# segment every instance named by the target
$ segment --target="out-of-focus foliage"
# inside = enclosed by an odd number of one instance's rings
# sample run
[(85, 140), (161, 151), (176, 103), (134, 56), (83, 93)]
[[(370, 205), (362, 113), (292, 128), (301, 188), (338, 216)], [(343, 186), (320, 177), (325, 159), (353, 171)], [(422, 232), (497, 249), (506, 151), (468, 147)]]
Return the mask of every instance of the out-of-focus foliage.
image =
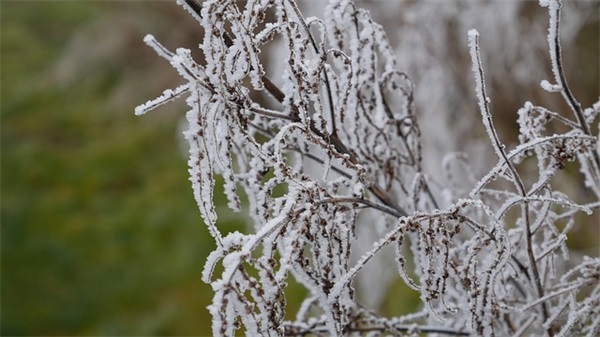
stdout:
[[(210, 317), (204, 307), (210, 302), (209, 287), (200, 282), (201, 264), (213, 246), (194, 205), (185, 170), (185, 160), (178, 150), (178, 117), (174, 114), (157, 114), (143, 120), (134, 117), (130, 109), (146, 95), (155, 92), (154, 86), (170, 85), (172, 78), (154, 75), (153, 82), (139, 73), (146, 67), (160, 68), (160, 63), (141, 44), (148, 24), (168, 36), (188, 24), (182, 12), (172, 2), (116, 2), (106, 3), (83, 1), (1, 1), (1, 123), (2, 159), (1, 252), (2, 256), (1, 303), (1, 335), (204, 335), (208, 333)], [(238, 226), (232, 217), (231, 228)]]

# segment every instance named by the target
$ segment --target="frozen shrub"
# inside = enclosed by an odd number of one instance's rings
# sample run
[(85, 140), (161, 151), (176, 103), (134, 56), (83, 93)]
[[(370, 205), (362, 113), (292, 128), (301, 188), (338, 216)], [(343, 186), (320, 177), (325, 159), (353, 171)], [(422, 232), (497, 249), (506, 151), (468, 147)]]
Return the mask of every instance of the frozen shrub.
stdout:
[[(546, 91), (562, 95), (569, 109), (557, 112), (527, 101), (517, 113), (519, 128), (518, 145), (509, 150), (500, 139), (495, 128), (480, 55), (478, 31), (470, 29), (465, 50), (471, 57), (476, 97), (484, 126), (497, 160), (479, 181), (462, 154), (449, 154), (442, 159), (445, 176), (428, 177), (423, 167), (421, 134), (415, 111), (413, 90), (419, 90), (397, 66), (395, 55), (381, 26), (371, 20), (369, 13), (348, 0), (331, 0), (322, 18), (304, 17), (293, 0), (255, 0), (242, 4), (227, 0), (179, 1), (200, 24), (204, 35), (200, 48), (202, 59), (196, 61), (188, 49), (169, 51), (149, 35), (144, 41), (170, 62), (186, 82), (135, 109), (138, 115), (183, 95), (190, 108), (186, 116), (189, 126), (184, 136), (189, 143), (189, 171), (195, 200), (216, 244), (204, 267), (203, 280), (212, 285), (215, 294), (210, 308), (214, 336), (234, 336), (239, 330), (250, 336), (313, 335), (375, 335), (596, 336), (600, 325), (600, 258), (589, 257), (571, 262), (566, 241), (579, 212), (591, 214), (600, 207), (600, 166), (597, 129), (600, 102), (584, 109), (569, 88), (563, 68), (559, 34), (561, 3), (556, 0), (539, 1), (549, 12), (548, 44), (553, 76), (540, 84)], [(421, 296), (422, 309), (400, 317), (385, 317), (359, 302), (352, 281), (370, 260), (388, 246), (395, 251), (396, 275)], [(220, 232), (213, 200), (215, 174), (222, 175), (229, 207), (235, 212), (246, 206), (253, 224), (251, 234)], [(572, 161), (580, 166), (582, 184), (596, 200), (583, 205), (551, 187), (554, 176)], [(285, 320), (286, 300), (284, 290), (292, 277), (309, 291), (294, 320)], [(268, 78), (260, 53), (271, 40), (277, 40), (285, 67), (277, 80)], [(357, 249), (358, 233), (368, 229), (374, 233), (367, 249)], [(523, 161), (535, 161), (537, 173), (524, 175)], [(550, 124), (558, 124), (563, 132), (550, 134), (546, 131)], [(219, 263), (223, 267), (220, 275), (213, 272)]]

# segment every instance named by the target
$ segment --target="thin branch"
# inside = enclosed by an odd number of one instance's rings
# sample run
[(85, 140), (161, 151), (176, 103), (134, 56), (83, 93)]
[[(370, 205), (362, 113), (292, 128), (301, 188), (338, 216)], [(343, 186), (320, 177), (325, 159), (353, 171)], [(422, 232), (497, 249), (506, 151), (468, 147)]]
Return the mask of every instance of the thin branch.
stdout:
[[(376, 332), (385, 333), (412, 332), (428, 334), (433, 334), (433, 333), (451, 336), (468, 336), (472, 335), (468, 332), (440, 327), (412, 324), (397, 324), (393, 323), (383, 324), (373, 324), (361, 326), (355, 322), (351, 322), (344, 328), (344, 333), (349, 334), (355, 332), (361, 333)], [(319, 325), (315, 325), (307, 327), (295, 326), (292, 324), (284, 324), (284, 336), (302, 336), (318, 334), (324, 334), (328, 333), (327, 327), (322, 323)]]
[[(524, 199), (528, 196), (523, 182), (518, 172), (513, 164), (507, 156), (504, 145), (499, 139), (495, 129), (489, 105), (490, 101), (485, 89), (484, 74), (480, 57), (479, 44), (479, 33), (475, 30), (469, 30), (469, 44), (471, 57), (473, 65), (473, 72), (475, 76), (477, 97), (485, 128), (497, 154), (506, 164), (512, 176), (512, 180), (517, 189)], [(522, 213), (525, 220), (527, 253), (530, 267), (534, 277), (534, 282), (539, 298), (544, 297), (544, 291), (541, 279), (533, 249), (533, 232), (531, 227), (530, 208), (528, 200), (524, 200), (522, 204)], [(544, 320), (548, 319), (548, 310), (545, 302), (541, 303)], [(547, 333), (552, 336), (553, 332), (548, 328)]]
[(320, 200), (315, 203), (318, 205), (328, 203), (357, 203), (362, 204), (367, 206), (381, 211), (385, 213), (393, 216), (397, 218), (404, 216), (407, 216), (407, 214), (404, 210), (400, 208), (399, 210), (396, 209), (383, 204), (376, 203), (370, 200), (361, 198), (338, 198), (332, 197), (334, 198), (328, 198)]
[[(281, 104), (285, 98), (284, 93), (265, 75), (261, 76), (261, 81), (266, 90)], [(201, 7), (200, 3), (196, 0), (184, 0), (191, 10), (193, 10), (198, 17), (201, 18)], [(233, 45), (233, 40), (227, 32), (223, 32), (222, 36), (223, 40), (228, 47)], [(298, 116), (294, 116), (291, 118), (298, 118)]]
[[(316, 54), (322, 59), (327, 55), (321, 55), (321, 51), (320, 51), (314, 38), (303, 16), (295, 2), (296, 1), (290, 0), (288, 2), (293, 9), (298, 19), (302, 25), (306, 33), (310, 40), (312, 46)], [(329, 106), (330, 112), (330, 118), (332, 125), (332, 130), (331, 134), (333, 135), (337, 134), (337, 128), (335, 122), (335, 113), (333, 101), (332, 91), (326, 69), (322, 68), (322, 72), (325, 84)]]
[[(562, 4), (560, 0), (548, 0), (549, 13), (550, 17), (550, 24), (548, 38), (549, 49), (552, 62), (552, 70), (557, 84), (560, 88), (560, 92), (574, 114), (581, 128), (586, 135), (593, 136), (584, 115), (581, 105), (577, 100), (569, 87), (564, 71), (562, 57), (560, 37), (560, 30), (561, 10)], [(597, 151), (592, 151), (592, 156), (597, 168), (600, 168), (600, 158)]]

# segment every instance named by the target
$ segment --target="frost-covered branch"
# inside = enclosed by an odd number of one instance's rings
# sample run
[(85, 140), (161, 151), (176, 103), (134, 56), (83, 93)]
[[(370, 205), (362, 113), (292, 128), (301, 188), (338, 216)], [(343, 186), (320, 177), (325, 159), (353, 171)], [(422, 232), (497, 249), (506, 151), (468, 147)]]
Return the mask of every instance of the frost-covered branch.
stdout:
[[(579, 213), (598, 212), (600, 200), (600, 164), (598, 160), (598, 135), (591, 134), (600, 112), (600, 102), (583, 110), (565, 81), (558, 28), (562, 4), (554, 0), (540, 1), (549, 10), (549, 52), (555, 84), (541, 83), (545, 90), (562, 93), (574, 115), (526, 102), (515, 114), (519, 126), (518, 145), (508, 148), (498, 135), (485, 82), (478, 32), (471, 29), (466, 54), (470, 52), (475, 80), (475, 96), (489, 140), (498, 160), (478, 182), (465, 154), (449, 154), (441, 164), (445, 174), (430, 177), (424, 167), (422, 136), (415, 105), (415, 90), (420, 90), (400, 68), (383, 28), (351, 0), (330, 0), (322, 18), (306, 17), (294, 0), (254, 0), (241, 3), (229, 0), (178, 0), (203, 29), (199, 61), (185, 48), (170, 51), (149, 35), (144, 41), (175, 68), (185, 83), (140, 106), (134, 111), (139, 115), (184, 95), (188, 104), (186, 140), (189, 144), (189, 171), (194, 197), (216, 246), (206, 261), (201, 280), (211, 285), (215, 295), (209, 308), (214, 336), (285, 336), (409, 335), (460, 336), (596, 335), (600, 324), (600, 259), (587, 256), (579, 263), (569, 257), (569, 231), (582, 221)], [(357, 281), (373, 265), (393, 271), (397, 279), (419, 294), (422, 306), (414, 313), (390, 317), (359, 300)], [(224, 194), (232, 211), (248, 210), (250, 226), (247, 234), (223, 232), (214, 203), (215, 174), (223, 177)], [(581, 202), (554, 188), (556, 178), (572, 161), (580, 166), (582, 183), (596, 199)], [(290, 309), (285, 290), (293, 278), (308, 294), (295, 315), (285, 316)], [(385, 291), (387, 283), (374, 276), (369, 281)], [(276, 48), (278, 55), (266, 62), (265, 51)], [(454, 166), (467, 173), (466, 180), (451, 171)], [(561, 133), (549, 133), (552, 123), (560, 124)]]
[[(523, 182), (518, 171), (508, 157), (504, 149), (505, 147), (499, 139), (493, 123), (492, 116), (489, 106), (490, 100), (486, 92), (483, 71), (480, 57), (479, 44), (479, 33), (475, 30), (469, 30), (469, 45), (476, 85), (476, 92), (484, 126), (496, 153), (506, 165), (511, 174), (506, 176), (512, 181), (519, 193), (523, 198), (527, 197), (527, 193)], [(534, 252), (533, 233), (531, 225), (529, 202), (525, 200), (519, 203), (521, 205), (522, 219), (524, 218), (526, 238), (526, 248), (529, 264), (529, 268), (534, 279), (538, 296), (543, 298), (544, 292)], [(545, 302), (541, 302), (544, 320), (548, 317), (548, 311)]]

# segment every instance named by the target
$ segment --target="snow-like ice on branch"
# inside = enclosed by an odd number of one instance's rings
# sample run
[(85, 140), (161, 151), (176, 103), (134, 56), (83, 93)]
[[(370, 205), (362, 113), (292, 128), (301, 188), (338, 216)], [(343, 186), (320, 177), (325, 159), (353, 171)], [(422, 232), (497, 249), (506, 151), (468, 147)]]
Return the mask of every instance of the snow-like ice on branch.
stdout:
[[(519, 124), (518, 146), (509, 150), (496, 133), (485, 83), (478, 31), (467, 32), (475, 82), (475, 91), (484, 127), (499, 161), (478, 182), (453, 179), (452, 166), (469, 167), (464, 155), (452, 154), (445, 158), (446, 177), (428, 177), (422, 166), (422, 141), (413, 99), (415, 89), (409, 77), (399, 68), (383, 28), (350, 0), (331, 0), (326, 7), (322, 18), (304, 17), (294, 0), (250, 0), (242, 3), (230, 0), (177, 0), (202, 26), (201, 59), (195, 61), (189, 49), (168, 50), (149, 35), (143, 40), (176, 69), (185, 83), (139, 106), (134, 112), (139, 115), (185, 94), (188, 105), (186, 139), (189, 144), (189, 174), (198, 208), (217, 246), (207, 259), (201, 278), (212, 286), (215, 295), (209, 308), (214, 336), (233, 336), (242, 331), (248, 336), (314, 335), (319, 336), (374, 335), (448, 335), (453, 336), (596, 335), (600, 325), (600, 259), (586, 257), (579, 265), (569, 259), (567, 241), (580, 213), (596, 213), (600, 205), (598, 134), (592, 134), (600, 103), (583, 110), (566, 83), (560, 52), (559, 28), (561, 5), (557, 0), (540, 1), (550, 12), (548, 40), (555, 84), (544, 81), (541, 86), (549, 92), (561, 92), (573, 114), (552, 110), (527, 102), (515, 115)], [(423, 306), (409, 315), (390, 317), (361, 303), (353, 282), (362, 270), (387, 250), (393, 253), (398, 279), (419, 294)], [(223, 177), (224, 193), (233, 212), (246, 208), (253, 224), (248, 234), (221, 232), (213, 197), (217, 174)], [(582, 181), (597, 199), (582, 206), (563, 192), (552, 190), (553, 178), (572, 161), (580, 163)], [(285, 291), (291, 278), (306, 289), (306, 298), (291, 321)], [(281, 72), (271, 79), (267, 74), (274, 69), (261, 53), (273, 44), (279, 49)], [(547, 134), (547, 125), (561, 124), (561, 134)], [(534, 176), (527, 172), (532, 161), (538, 164)], [(357, 236), (366, 231), (370, 237)]]

